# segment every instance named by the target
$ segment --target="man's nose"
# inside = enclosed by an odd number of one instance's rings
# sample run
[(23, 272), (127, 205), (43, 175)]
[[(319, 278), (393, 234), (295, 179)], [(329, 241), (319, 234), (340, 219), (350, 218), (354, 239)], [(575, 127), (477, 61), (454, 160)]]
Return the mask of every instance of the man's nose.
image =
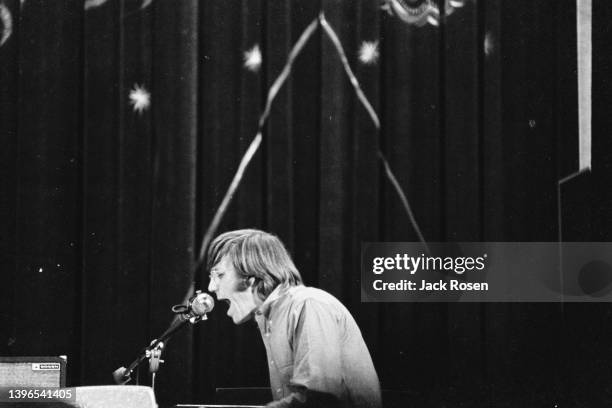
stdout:
[(216, 293), (217, 287), (217, 286), (214, 279), (210, 279), (210, 281), (208, 287), (208, 291), (211, 292)]

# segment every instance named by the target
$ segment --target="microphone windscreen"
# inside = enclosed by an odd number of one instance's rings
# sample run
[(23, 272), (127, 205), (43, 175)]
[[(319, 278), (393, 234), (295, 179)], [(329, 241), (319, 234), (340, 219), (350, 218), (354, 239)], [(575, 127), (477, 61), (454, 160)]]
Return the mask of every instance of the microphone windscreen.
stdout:
[(191, 304), (192, 313), (196, 316), (202, 316), (211, 311), (214, 307), (214, 299), (209, 294), (205, 293), (199, 293), (194, 299)]

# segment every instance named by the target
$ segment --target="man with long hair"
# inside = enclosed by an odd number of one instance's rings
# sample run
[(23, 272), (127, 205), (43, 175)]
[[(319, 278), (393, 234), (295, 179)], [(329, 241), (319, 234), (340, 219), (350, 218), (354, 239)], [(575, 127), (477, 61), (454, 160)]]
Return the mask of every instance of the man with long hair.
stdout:
[(260, 330), (268, 357), (271, 387), (274, 400), (268, 407), (296, 407), (300, 406), (341, 407), (381, 407), (379, 381), (369, 353), (357, 324), (346, 308), (332, 295), (319, 289), (304, 286), (299, 272), (281, 241), (272, 234), (252, 229), (224, 232), (213, 241), (208, 251), (207, 266), (210, 273), (209, 291), (215, 293), (218, 300), (225, 300), (229, 303), (228, 316), (238, 325), (254, 317)]

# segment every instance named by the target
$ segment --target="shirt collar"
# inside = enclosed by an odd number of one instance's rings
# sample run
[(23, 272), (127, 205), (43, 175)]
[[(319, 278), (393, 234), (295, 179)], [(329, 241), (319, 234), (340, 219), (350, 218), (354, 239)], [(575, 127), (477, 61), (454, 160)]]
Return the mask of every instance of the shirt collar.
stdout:
[(271, 307), (275, 302), (289, 293), (296, 287), (283, 284), (276, 287), (265, 300), (256, 311), (256, 315), (262, 315), (267, 318), (269, 316)]

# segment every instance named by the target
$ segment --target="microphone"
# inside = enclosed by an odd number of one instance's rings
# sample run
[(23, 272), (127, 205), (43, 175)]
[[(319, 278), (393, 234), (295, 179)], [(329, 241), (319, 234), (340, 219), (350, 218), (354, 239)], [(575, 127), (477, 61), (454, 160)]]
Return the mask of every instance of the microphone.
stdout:
[(198, 290), (188, 301), (187, 305), (176, 305), (171, 308), (173, 312), (180, 315), (181, 319), (190, 320), (193, 324), (197, 321), (206, 319), (206, 314), (210, 312), (214, 307), (214, 300), (211, 295)]
[(194, 316), (203, 316), (210, 312), (214, 307), (214, 300), (210, 294), (204, 293), (200, 291), (196, 291), (196, 293), (189, 301), (188, 312)]

